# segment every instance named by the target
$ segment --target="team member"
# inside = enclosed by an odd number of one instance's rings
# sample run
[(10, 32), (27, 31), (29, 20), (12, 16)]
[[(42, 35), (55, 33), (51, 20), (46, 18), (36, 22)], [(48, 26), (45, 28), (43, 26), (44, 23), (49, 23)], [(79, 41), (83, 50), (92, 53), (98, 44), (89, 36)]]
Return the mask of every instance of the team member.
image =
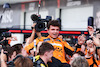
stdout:
[(84, 58), (86, 57), (79, 56), (75, 58), (74, 58), (71, 64), (71, 67), (89, 67), (89, 65), (86, 59)]
[(36, 63), (35, 67), (48, 67), (47, 63), (49, 60), (50, 62), (53, 55), (53, 52), (54, 48), (50, 43), (44, 42), (43, 42), (39, 49), (39, 55), (34, 58), (36, 58), (36, 62), (35, 65)]
[[(36, 39), (36, 44), (38, 44), (41, 40), (42, 42), (45, 41), (53, 45), (54, 49), (55, 49), (53, 53), (53, 57), (57, 58), (58, 59), (63, 63), (67, 63), (66, 59), (65, 58), (65, 53), (72, 56), (72, 54), (74, 50), (70, 45), (65, 42), (60, 38), (58, 37), (60, 28), (60, 25), (57, 20), (53, 20), (49, 22), (47, 26), (47, 31), (49, 35), (46, 37), (40, 37)], [(32, 42), (32, 43), (25, 47), (26, 51), (29, 53), (31, 53), (34, 46), (34, 42)], [(30, 38), (31, 42), (33, 38), (34, 39), (35, 30), (33, 28), (32, 34)], [(35, 26), (35, 25), (34, 24), (34, 26)]]

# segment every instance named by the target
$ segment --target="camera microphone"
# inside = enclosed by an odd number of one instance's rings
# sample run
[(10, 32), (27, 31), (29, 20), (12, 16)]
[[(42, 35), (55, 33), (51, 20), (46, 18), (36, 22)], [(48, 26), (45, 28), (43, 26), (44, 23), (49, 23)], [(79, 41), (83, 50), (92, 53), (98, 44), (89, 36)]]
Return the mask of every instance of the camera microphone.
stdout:
[(39, 18), (36, 14), (32, 14), (31, 17), (32, 20), (35, 21), (39, 20)]

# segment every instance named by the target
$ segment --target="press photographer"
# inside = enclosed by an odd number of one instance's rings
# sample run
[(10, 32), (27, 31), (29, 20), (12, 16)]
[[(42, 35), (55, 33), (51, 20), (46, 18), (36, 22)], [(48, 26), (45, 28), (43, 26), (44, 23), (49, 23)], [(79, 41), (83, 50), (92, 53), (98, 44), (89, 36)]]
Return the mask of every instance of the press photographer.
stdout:
[[(1, 45), (0, 51), (0, 55), (3, 55), (4, 56), (6, 62), (7, 60), (8, 62), (8, 51), (7, 51), (9, 46), (10, 46), (8, 42), (8, 39), (6, 38), (11, 37), (11, 32), (6, 32), (9, 30), (7, 29), (0, 29), (0, 47)], [(5, 50), (3, 52), (5, 54), (2, 54), (2, 53), (1, 49)], [(2, 60), (2, 59), (1, 58), (1, 60)]]
[(1, 32), (0, 41), (0, 46), (1, 44), (3, 48), (4, 47), (10, 46), (8, 42), (8, 40), (9, 38), (7, 37), (11, 37), (11, 32), (3, 32), (2, 34)]
[(10, 36), (11, 39), (11, 32), (6, 32), (10, 29), (0, 29), (0, 46), (1, 44), (3, 49), (4, 48), (8, 46), (10, 46), (8, 42)]

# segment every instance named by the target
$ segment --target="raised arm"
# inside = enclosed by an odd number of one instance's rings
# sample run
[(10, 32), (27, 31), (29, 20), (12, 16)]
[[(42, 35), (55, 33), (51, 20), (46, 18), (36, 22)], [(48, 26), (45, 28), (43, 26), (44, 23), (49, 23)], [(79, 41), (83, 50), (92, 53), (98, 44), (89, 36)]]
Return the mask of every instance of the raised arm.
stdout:
[(35, 35), (35, 27), (36, 23), (35, 23), (31, 26), (33, 27), (31, 36), (30, 36), (29, 40), (29, 44), (33, 42)]

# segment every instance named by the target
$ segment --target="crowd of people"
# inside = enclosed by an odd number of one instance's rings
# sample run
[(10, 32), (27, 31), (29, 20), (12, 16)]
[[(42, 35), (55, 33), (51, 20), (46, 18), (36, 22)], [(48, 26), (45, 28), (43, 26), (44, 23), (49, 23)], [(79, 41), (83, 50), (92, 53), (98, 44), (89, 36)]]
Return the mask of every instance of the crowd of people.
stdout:
[[(31, 36), (28, 38), (24, 46), (22, 46), (24, 45), (19, 43), (12, 46), (6, 46), (6, 48), (1, 49), (0, 60), (1, 60), (0, 63), (1, 67), (100, 67), (100, 32), (99, 34), (97, 30), (96, 33), (93, 28), (94, 27), (88, 26), (88, 29), (87, 27), (89, 34), (89, 39), (87, 39), (85, 34), (82, 34), (78, 36), (78, 42), (72, 47), (65, 41), (63, 39), (59, 34), (60, 26), (59, 22), (56, 20), (50, 20), (47, 26), (47, 31), (49, 35), (47, 37), (43, 37), (39, 31), (36, 31), (35, 27), (36, 23), (35, 23), (31, 26), (33, 27)], [(38, 37), (35, 40), (35, 35), (36, 33)]]

